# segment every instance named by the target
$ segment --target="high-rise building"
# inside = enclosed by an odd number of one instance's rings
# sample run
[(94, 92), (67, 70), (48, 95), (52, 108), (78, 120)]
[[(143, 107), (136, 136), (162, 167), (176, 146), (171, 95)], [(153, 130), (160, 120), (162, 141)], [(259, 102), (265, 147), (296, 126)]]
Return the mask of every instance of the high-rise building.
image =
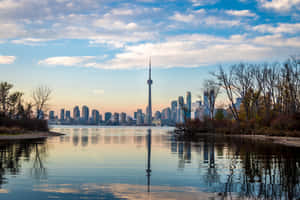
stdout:
[(119, 123), (119, 113), (116, 113), (115, 111), (113, 118), (113, 120), (114, 124), (118, 125)]
[(106, 112), (104, 117), (105, 119), (105, 121), (106, 123), (110, 121), (112, 116), (112, 113), (110, 112)]
[(191, 92), (188, 91), (186, 94), (186, 112), (185, 115), (186, 113), (186, 118), (189, 119), (191, 119)]
[(177, 101), (175, 100), (176, 101), (172, 101), (171, 104), (171, 118), (172, 122), (176, 122), (177, 120)]
[(62, 109), (60, 111), (60, 121), (64, 121), (65, 119), (65, 111), (66, 110)]
[(171, 120), (171, 109), (170, 108), (166, 108), (162, 110), (162, 118), (161, 116), (162, 120), (169, 121)]
[(78, 120), (80, 119), (80, 110), (78, 106), (75, 106), (73, 110), (73, 119), (77, 121)]
[(88, 107), (84, 105), (83, 107), (82, 105), (82, 119), (84, 123), (87, 123), (89, 120), (89, 108)]
[(100, 120), (100, 115), (98, 110), (93, 109), (92, 112), (92, 119), (93, 123), (94, 123), (98, 124)]
[(52, 109), (49, 113), (49, 120), (54, 120), (55, 119), (54, 112)]
[(66, 110), (65, 115), (65, 120), (71, 120), (71, 114), (69, 110)]
[(125, 124), (126, 122), (126, 113), (122, 112), (120, 118), (120, 122), (121, 124)]
[(144, 123), (144, 117), (142, 111), (142, 109), (138, 109), (137, 112), (136, 125), (143, 125)]
[(44, 112), (42, 110), (38, 110), (36, 114), (37, 114), (37, 118), (43, 120), (44, 118)]
[(208, 91), (204, 91), (204, 100), (203, 98), (204, 102), (204, 114), (205, 116), (209, 116), (209, 112), (210, 114), (209, 110), (210, 106), (209, 105), (209, 92)]
[(155, 114), (155, 118), (154, 116), (155, 120), (161, 120), (161, 112), (160, 111), (156, 111)]
[(237, 110), (240, 110), (240, 107), (242, 102), (242, 98), (236, 98), (236, 102), (235, 105)]
[(147, 82), (148, 86), (148, 100), (147, 115), (147, 123), (148, 125), (152, 125), (152, 108), (151, 93), (151, 86), (153, 83), (152, 79), (151, 78), (151, 58), (150, 56), (149, 65), (149, 78)]
[(177, 118), (177, 122), (179, 123), (183, 123), (184, 121), (184, 100), (183, 96), (179, 96), (178, 99), (178, 107)]
[(137, 119), (137, 112), (134, 112), (134, 119)]

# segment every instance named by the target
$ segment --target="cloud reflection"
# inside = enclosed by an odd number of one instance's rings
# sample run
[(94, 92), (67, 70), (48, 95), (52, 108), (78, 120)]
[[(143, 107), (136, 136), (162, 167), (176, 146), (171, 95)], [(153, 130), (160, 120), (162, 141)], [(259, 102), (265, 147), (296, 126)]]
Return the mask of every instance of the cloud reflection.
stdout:
[(48, 185), (40, 185), (33, 189), (33, 191), (45, 192), (49, 193), (64, 194), (79, 194), (82, 196), (87, 196), (91, 197), (100, 195), (108, 196), (113, 195), (114, 198), (119, 199), (127, 199), (131, 200), (144, 199), (158, 199), (162, 200), (181, 199), (189, 200), (208, 199), (222, 199), (222, 197), (215, 193), (211, 193), (198, 191), (195, 187), (182, 187), (160, 186), (152, 186), (151, 193), (148, 193), (146, 186), (142, 185), (126, 184), (111, 184), (101, 185), (94, 183), (89, 183), (78, 186), (74, 185), (64, 184), (54, 185), (56, 184)]

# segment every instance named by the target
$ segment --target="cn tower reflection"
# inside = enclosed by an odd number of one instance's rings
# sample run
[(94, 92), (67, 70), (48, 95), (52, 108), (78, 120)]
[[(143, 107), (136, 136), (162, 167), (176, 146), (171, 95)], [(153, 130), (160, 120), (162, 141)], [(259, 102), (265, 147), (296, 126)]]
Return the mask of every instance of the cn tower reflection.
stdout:
[(151, 130), (149, 127), (147, 135), (147, 167), (146, 171), (147, 181), (147, 191), (150, 192), (150, 184), (151, 168)]

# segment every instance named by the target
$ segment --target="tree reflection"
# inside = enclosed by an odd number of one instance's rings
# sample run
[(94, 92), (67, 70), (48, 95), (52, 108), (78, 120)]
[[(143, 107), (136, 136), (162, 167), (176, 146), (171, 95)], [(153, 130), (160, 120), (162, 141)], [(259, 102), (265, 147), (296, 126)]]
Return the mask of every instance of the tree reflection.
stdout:
[[(230, 199), (234, 196), (258, 199), (294, 199), (300, 197), (300, 165), (300, 149), (256, 141), (249, 141), (239, 138), (203, 136), (199, 141), (177, 141), (172, 138), (170, 148), (173, 153), (178, 149), (179, 163), (179, 168), (185, 168), (183, 163), (190, 162), (192, 154), (196, 153), (200, 160), (199, 167), (201, 171), (205, 173), (200, 181), (208, 185), (211, 189), (220, 193), (224, 199)], [(217, 151), (217, 157), (215, 154)]]
[(23, 162), (28, 162), (32, 161), (33, 165), (31, 171), (32, 175), (37, 178), (45, 175), (46, 170), (43, 164), (43, 159), (45, 158), (47, 150), (45, 143), (45, 140), (34, 140), (36, 141), (27, 140), (27, 141), (17, 142), (19, 143), (13, 142), (4, 142), (0, 143), (0, 189), (2, 184), (6, 183), (5, 175), (8, 174), (15, 175), (19, 174), (20, 170), (22, 166)]

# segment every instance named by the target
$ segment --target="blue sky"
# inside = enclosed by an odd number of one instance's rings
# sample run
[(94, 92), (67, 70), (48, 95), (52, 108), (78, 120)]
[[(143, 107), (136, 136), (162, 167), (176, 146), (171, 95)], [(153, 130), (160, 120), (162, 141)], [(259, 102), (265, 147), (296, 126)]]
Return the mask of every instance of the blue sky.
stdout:
[(209, 77), (209, 72), (216, 70), (217, 66), (222, 65), (227, 66), (233, 63), (246, 62), (252, 63), (282, 61), (291, 55), (299, 55), (300, 45), (300, 0), (179, 0), (138, 0), (134, 1), (116, 0), (0, 0), (0, 80), (12, 82), (16, 88), (26, 92), (28, 101), (31, 90), (41, 84), (49, 86), (53, 91), (50, 107), (57, 110), (60, 106), (70, 110), (75, 104), (80, 106), (84, 104), (101, 111), (132, 112), (139, 107), (144, 109), (147, 101), (147, 87), (146, 83), (148, 58), (152, 57), (154, 82), (153, 89), (153, 103), (155, 109), (160, 109), (166, 106), (180, 95), (185, 95), (186, 91), (191, 90), (194, 102), (201, 93), (201, 82)]

